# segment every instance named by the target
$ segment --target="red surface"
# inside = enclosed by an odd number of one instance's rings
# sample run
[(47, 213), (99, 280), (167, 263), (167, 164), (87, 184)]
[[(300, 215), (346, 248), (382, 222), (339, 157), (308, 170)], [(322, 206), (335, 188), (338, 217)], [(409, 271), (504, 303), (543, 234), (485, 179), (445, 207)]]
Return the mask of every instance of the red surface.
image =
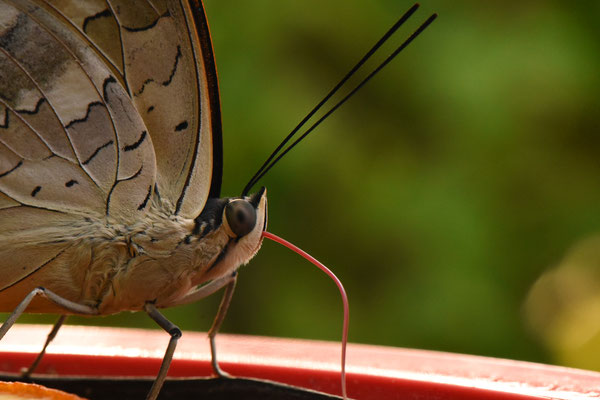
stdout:
[[(600, 373), (531, 363), (455, 354), (364, 345), (350, 344), (348, 350), (348, 395), (356, 399), (495, 399), (600, 399)], [(169, 338), (163, 331), (154, 330), (120, 329), (65, 326), (51, 346), (38, 371), (42, 373), (57, 373), (63, 375), (109, 376), (152, 376), (156, 374)], [(223, 335), (217, 337), (220, 363), (223, 369), (233, 375), (266, 379), (340, 395), (339, 365), (340, 344), (326, 342), (228, 335)], [(22, 325), (13, 328), (0, 343), (0, 371), (15, 373), (33, 360), (51, 327)], [(183, 377), (209, 376), (211, 372), (208, 341), (205, 334), (185, 332), (179, 343), (169, 375)]]

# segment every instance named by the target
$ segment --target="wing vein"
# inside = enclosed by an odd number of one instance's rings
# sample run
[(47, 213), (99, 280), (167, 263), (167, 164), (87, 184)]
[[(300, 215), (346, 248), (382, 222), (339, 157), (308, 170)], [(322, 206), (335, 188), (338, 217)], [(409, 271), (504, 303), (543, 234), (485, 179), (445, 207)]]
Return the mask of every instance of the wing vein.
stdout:
[(127, 81), (127, 73), (125, 63), (126, 58), (124, 46), (121, 31), (123, 28), (119, 20), (116, 15), (115, 11), (112, 5), (109, 0), (105, 0), (106, 5), (110, 10), (118, 27), (119, 43), (121, 51), (121, 58), (123, 61), (122, 80), (125, 86), (125, 89), (131, 98), (133, 95)]

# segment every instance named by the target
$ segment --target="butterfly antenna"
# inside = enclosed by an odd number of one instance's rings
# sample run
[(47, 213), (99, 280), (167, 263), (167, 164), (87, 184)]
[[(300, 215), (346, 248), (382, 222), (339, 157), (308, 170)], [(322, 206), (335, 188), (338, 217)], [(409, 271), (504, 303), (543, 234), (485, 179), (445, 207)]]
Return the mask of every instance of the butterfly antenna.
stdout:
[(392, 53), (372, 72), (351, 91), (312, 125), (297, 139), (287, 147), (262, 170), (254, 180), (250, 186), (251, 187), (259, 180), (284, 156), (310, 133), (327, 118), (351, 97), (393, 59), (429, 25), (437, 18), (437, 14), (433, 14), (404, 42)]
[(363, 80), (349, 93), (313, 124), (297, 139), (291, 144), (280, 154), (274, 159), (271, 162), (257, 177), (252, 184), (253, 185), (257, 182), (284, 156), (299, 143), (328, 117), (351, 97), (380, 71), (384, 67), (391, 61), (430, 24), (437, 18), (437, 14), (433, 14), (403, 43)]
[(336, 93), (360, 68), (410, 17), (419, 8), (418, 2), (410, 8), (378, 41), (356, 64), (327, 94), (300, 122), (284, 139), (271, 154), (249, 181), (242, 191), (242, 196), (246, 196), (250, 190), (258, 181), (274, 164), (271, 162), (283, 148), (308, 120)]

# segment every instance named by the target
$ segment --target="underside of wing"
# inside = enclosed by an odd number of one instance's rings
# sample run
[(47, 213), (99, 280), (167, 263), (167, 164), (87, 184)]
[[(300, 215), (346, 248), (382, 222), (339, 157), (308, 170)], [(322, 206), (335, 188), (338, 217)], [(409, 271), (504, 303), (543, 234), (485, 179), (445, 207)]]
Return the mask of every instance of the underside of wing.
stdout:
[(30, 1), (0, 1), (0, 192), (19, 206), (34, 207), (96, 218), (112, 217), (124, 223), (132, 223), (141, 218), (148, 207), (147, 201), (155, 181), (155, 159), (152, 144), (144, 124), (125, 90), (101, 59), (73, 29)]
[[(47, 279), (70, 278), (68, 273), (58, 274), (55, 266), (63, 254), (83, 237), (98, 234), (90, 228), (92, 220), (100, 226), (111, 224), (131, 225), (142, 220), (150, 206), (150, 200), (155, 187), (156, 165), (153, 145), (148, 130), (120, 80), (75, 29), (33, 2), (26, 0), (0, 0), (0, 268), (0, 304), (6, 298), (5, 291), (26, 279), (33, 285), (36, 281), (30, 277), (42, 270), (55, 275)], [(71, 285), (69, 290), (76, 290), (78, 285)]]
[(219, 95), (210, 39), (202, 5), (198, 2), (157, 0), (132, 1), (126, 0), (48, 0), (42, 2), (49, 11), (57, 14), (74, 27), (106, 61), (127, 91), (147, 127), (155, 149), (157, 170), (157, 197), (168, 212), (190, 218), (196, 217), (201, 211), (208, 197), (219, 197), (222, 166), (222, 154)]

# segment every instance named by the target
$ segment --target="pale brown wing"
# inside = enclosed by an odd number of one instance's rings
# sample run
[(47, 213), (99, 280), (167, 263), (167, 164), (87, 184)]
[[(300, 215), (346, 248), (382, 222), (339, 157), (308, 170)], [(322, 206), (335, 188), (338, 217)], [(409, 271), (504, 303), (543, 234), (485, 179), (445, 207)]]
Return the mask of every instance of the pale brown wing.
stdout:
[[(48, 209), (97, 217), (109, 216), (125, 221), (134, 221), (142, 217), (148, 205), (144, 203), (155, 182), (155, 159), (152, 145), (145, 126), (125, 91), (104, 63), (70, 27), (66, 26), (44, 10), (27, 1), (3, 1), (0, 16), (0, 167), (0, 191), (21, 204)], [(139, 208), (139, 216), (131, 212)]]
[(155, 147), (157, 167), (157, 191), (169, 212), (193, 219), (201, 212), (208, 197), (219, 196), (222, 169), (220, 113), (216, 75), (210, 40), (202, 6), (199, 2), (154, 0), (150, 1), (108, 0), (47, 0), (47, 7), (59, 14), (85, 37), (96, 51), (104, 57), (127, 89), (146, 125)]
[(34, 3), (26, 0), (2, 0), (0, 4), (0, 267), (0, 290), (12, 285), (44, 267), (85, 233), (85, 226), (94, 221), (110, 224), (131, 224), (144, 218), (155, 186), (156, 164), (153, 145), (147, 129), (126, 91), (105, 62), (74, 29)]

